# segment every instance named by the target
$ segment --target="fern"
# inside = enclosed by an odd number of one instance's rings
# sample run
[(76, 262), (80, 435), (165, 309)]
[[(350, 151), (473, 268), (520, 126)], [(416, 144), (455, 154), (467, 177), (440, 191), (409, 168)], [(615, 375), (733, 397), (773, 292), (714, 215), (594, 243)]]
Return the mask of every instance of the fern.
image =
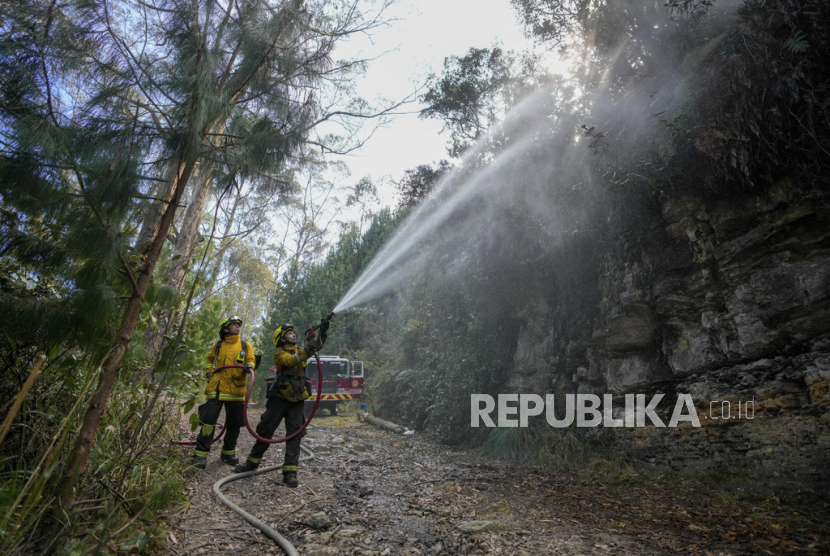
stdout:
[(806, 38), (806, 36), (801, 30), (795, 30), (791, 37), (786, 40), (783, 45), (786, 50), (794, 54), (799, 54), (809, 50), (809, 43)]

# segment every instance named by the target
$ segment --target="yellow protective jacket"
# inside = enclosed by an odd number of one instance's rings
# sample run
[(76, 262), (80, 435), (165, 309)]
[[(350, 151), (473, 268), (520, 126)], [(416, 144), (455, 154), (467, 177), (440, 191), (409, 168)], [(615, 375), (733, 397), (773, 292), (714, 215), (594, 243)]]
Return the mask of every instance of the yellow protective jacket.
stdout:
[[(276, 396), (291, 402), (305, 401), (311, 396), (310, 383), (305, 376), (305, 371), (308, 359), (314, 354), (305, 349), (300, 349), (294, 344), (284, 344), (276, 349), (273, 355), (277, 377)], [(321, 342), (325, 343), (326, 337), (321, 336)]]
[(249, 364), (254, 367), (256, 359), (252, 345), (246, 341), (244, 348), (238, 335), (226, 335), (223, 341), (219, 344), (218, 353), (215, 345), (208, 355), (204, 369), (209, 382), (204, 391), (209, 399), (218, 399), (222, 401), (244, 401), (248, 382), (247, 373), (241, 368), (227, 368), (216, 371), (215, 369), (227, 365), (240, 365)]

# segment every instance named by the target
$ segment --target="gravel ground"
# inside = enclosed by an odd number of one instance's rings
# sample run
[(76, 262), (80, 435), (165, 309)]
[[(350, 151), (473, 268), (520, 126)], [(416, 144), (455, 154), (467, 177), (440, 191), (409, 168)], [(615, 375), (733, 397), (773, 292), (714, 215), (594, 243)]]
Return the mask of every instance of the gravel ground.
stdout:
[[(501, 554), (517, 556), (557, 554), (663, 554), (680, 552), (704, 555), (733, 554), (830, 553), (827, 530), (806, 516), (784, 522), (771, 509), (764, 514), (766, 520), (752, 520), (712, 502), (717, 493), (684, 483), (643, 480), (613, 484), (575, 475), (558, 475), (512, 466), (479, 453), (438, 445), (418, 435), (398, 435), (361, 422), (352, 414), (317, 417), (302, 444), (314, 451), (315, 459), (300, 464), (299, 487), (293, 490), (282, 485), (279, 471), (237, 481), (223, 487), (222, 492), (241, 507), (279, 531), (304, 555), (314, 556), (347, 554), (386, 555)], [(191, 508), (170, 521), (168, 554), (282, 554), (282, 549), (214, 498), (212, 484), (233, 470), (219, 461), (220, 446), (214, 446), (206, 471), (192, 471), (188, 478)], [(280, 465), (283, 455), (282, 444), (268, 450), (261, 466)], [(243, 461), (253, 442), (243, 431), (237, 451)]]

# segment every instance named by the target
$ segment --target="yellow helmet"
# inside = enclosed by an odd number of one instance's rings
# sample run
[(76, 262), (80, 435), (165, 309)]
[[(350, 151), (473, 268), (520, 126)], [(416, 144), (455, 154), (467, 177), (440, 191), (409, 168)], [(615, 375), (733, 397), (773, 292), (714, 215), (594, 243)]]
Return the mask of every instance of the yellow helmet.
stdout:
[(243, 322), (241, 318), (235, 315), (230, 317), (229, 317), (220, 323), (219, 328), (219, 332), (220, 338), (224, 338), (224, 334), (223, 330), (231, 324), (237, 323), (241, 326)]
[(294, 330), (293, 324), (288, 323), (284, 323), (277, 328), (274, 333), (272, 339), (275, 347), (279, 347), (279, 340), (283, 337), (286, 332)]

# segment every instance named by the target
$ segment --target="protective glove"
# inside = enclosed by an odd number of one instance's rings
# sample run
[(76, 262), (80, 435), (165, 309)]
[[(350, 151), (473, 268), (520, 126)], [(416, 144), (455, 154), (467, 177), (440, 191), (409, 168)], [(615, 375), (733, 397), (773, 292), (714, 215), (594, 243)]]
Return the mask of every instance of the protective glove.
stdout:
[(209, 381), (211, 379), (214, 373), (215, 372), (209, 372), (211, 373), (206, 373), (206, 377)]
[(247, 373), (248, 372), (253, 370), (253, 365), (249, 364), (245, 364), (243, 367), (243, 372)]
[(321, 321), (320, 331), (321, 335), (325, 336), (329, 328), (330, 324), (329, 320), (324, 318)]
[(307, 342), (305, 348), (310, 355), (318, 351), (322, 348), (322, 342), (318, 339), (312, 339)]

